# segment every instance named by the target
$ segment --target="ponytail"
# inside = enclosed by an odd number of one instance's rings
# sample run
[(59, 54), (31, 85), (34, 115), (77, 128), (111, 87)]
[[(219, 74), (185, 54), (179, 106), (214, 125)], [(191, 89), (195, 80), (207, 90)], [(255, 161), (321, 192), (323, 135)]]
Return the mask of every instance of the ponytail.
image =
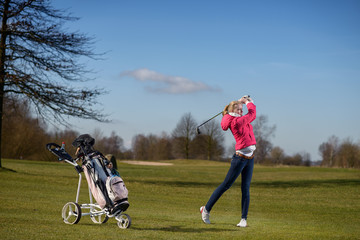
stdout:
[(222, 113), (223, 116), (229, 113), (228, 112), (229, 105), (226, 105)]
[(229, 104), (225, 106), (223, 111), (222, 114), (223, 116), (227, 114), (229, 114), (229, 112), (234, 112), (234, 110), (238, 107), (239, 103), (238, 101), (233, 101), (229, 103)]

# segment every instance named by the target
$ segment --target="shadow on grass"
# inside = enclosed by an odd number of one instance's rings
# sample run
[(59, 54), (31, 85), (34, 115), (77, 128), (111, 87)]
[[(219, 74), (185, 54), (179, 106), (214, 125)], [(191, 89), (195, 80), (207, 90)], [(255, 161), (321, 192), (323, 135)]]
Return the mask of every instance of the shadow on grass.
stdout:
[[(263, 181), (261, 182), (255, 181), (251, 183), (251, 187), (256, 187), (277, 188), (294, 188), (301, 187), (299, 188), (315, 187), (324, 186), (329, 187), (352, 186), (356, 186), (360, 185), (360, 179), (320, 179), (316, 180), (305, 180), (283, 181)], [(170, 181), (162, 180), (156, 181), (150, 180), (152, 181), (144, 180), (136, 180), (136, 182), (143, 184), (150, 184), (167, 186), (178, 187), (210, 187), (215, 188), (221, 184), (221, 182), (206, 182), (184, 181)], [(241, 180), (239, 178), (235, 184), (240, 185)]]
[(205, 182), (187, 181), (167, 181), (163, 179), (157, 181), (151, 180), (136, 180), (131, 182), (134, 182), (144, 184), (150, 184), (166, 186), (179, 187), (216, 187), (220, 185), (222, 183), (220, 182), (216, 182), (218, 183), (212, 182)]
[(1, 169), (0, 167), (0, 172), (12, 172), (16, 173), (17, 171), (10, 169), (2, 167)]
[[(220, 232), (229, 231), (227, 232), (239, 231), (235, 228), (231, 229), (226, 229), (226, 227), (222, 228), (216, 228), (207, 226), (206, 227), (204, 223), (204, 228), (188, 227), (179, 226), (175, 225), (169, 226), (160, 227), (162, 226), (156, 227), (141, 227), (138, 225), (131, 225), (129, 229), (137, 231), (155, 231), (172, 232), (177, 233), (175, 232), (186, 233), (195, 233), (215, 232)], [(91, 226), (96, 226), (100, 228), (101, 228), (101, 225), (97, 224), (89, 223), (81, 223), (82, 225)]]
[(351, 186), (355, 186), (360, 185), (360, 179), (320, 179), (318, 180), (306, 180), (284, 181), (280, 181), (258, 182), (254, 182), (252, 183), (252, 187), (256, 187), (277, 188), (293, 188), (300, 187), (304, 188), (311, 187), (317, 187), (321, 186), (332, 187)]
[(173, 232), (192, 233), (212, 232), (234, 231), (236, 231), (236, 229), (227, 229), (209, 228), (190, 228), (179, 226), (173, 226), (161, 227), (153, 228), (151, 227), (147, 228), (143, 228), (135, 226), (132, 226), (131, 229), (142, 231), (158, 231)]

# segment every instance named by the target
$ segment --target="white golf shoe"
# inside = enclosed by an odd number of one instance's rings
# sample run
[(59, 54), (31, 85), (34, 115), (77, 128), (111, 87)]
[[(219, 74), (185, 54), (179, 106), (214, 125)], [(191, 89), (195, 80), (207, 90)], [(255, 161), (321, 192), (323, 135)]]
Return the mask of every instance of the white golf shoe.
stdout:
[(205, 206), (201, 206), (203, 207), (200, 207), (200, 211), (202, 216), (202, 219), (205, 224), (210, 224), (210, 219), (209, 221), (210, 215), (210, 213), (206, 210)]
[(247, 223), (246, 219), (241, 219), (241, 221), (236, 225), (239, 227), (247, 227)]

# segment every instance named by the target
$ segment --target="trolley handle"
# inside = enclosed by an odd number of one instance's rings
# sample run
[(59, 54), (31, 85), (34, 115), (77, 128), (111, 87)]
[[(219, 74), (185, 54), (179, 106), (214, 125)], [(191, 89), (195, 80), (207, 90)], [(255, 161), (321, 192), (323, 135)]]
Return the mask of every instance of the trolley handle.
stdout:
[(46, 143), (46, 148), (52, 153), (56, 156), (57, 156), (59, 161), (65, 160), (67, 162), (71, 162), (72, 164), (74, 163), (74, 159), (66, 152), (64, 148), (55, 143), (48, 143), (47, 145)]

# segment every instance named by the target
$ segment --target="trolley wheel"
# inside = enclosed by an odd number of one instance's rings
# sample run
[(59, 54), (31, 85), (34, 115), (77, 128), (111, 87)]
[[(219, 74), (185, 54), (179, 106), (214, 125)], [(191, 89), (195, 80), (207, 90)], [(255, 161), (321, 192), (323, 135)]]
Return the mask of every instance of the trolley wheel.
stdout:
[(125, 214), (120, 214), (120, 216), (116, 217), (117, 222), (118, 220), (117, 224), (119, 228), (124, 229), (129, 228), (131, 225), (131, 219), (129, 215)]
[(65, 204), (62, 210), (62, 215), (63, 221), (67, 224), (77, 224), (80, 220), (82, 215), (80, 206), (77, 203), (73, 202), (69, 202)]
[(100, 206), (99, 205), (95, 205), (97, 206), (91, 207), (90, 212), (90, 217), (93, 222), (97, 224), (102, 224), (107, 222), (109, 218), (106, 214), (105, 212), (102, 214), (94, 214), (98, 211), (100, 211), (102, 210)]

